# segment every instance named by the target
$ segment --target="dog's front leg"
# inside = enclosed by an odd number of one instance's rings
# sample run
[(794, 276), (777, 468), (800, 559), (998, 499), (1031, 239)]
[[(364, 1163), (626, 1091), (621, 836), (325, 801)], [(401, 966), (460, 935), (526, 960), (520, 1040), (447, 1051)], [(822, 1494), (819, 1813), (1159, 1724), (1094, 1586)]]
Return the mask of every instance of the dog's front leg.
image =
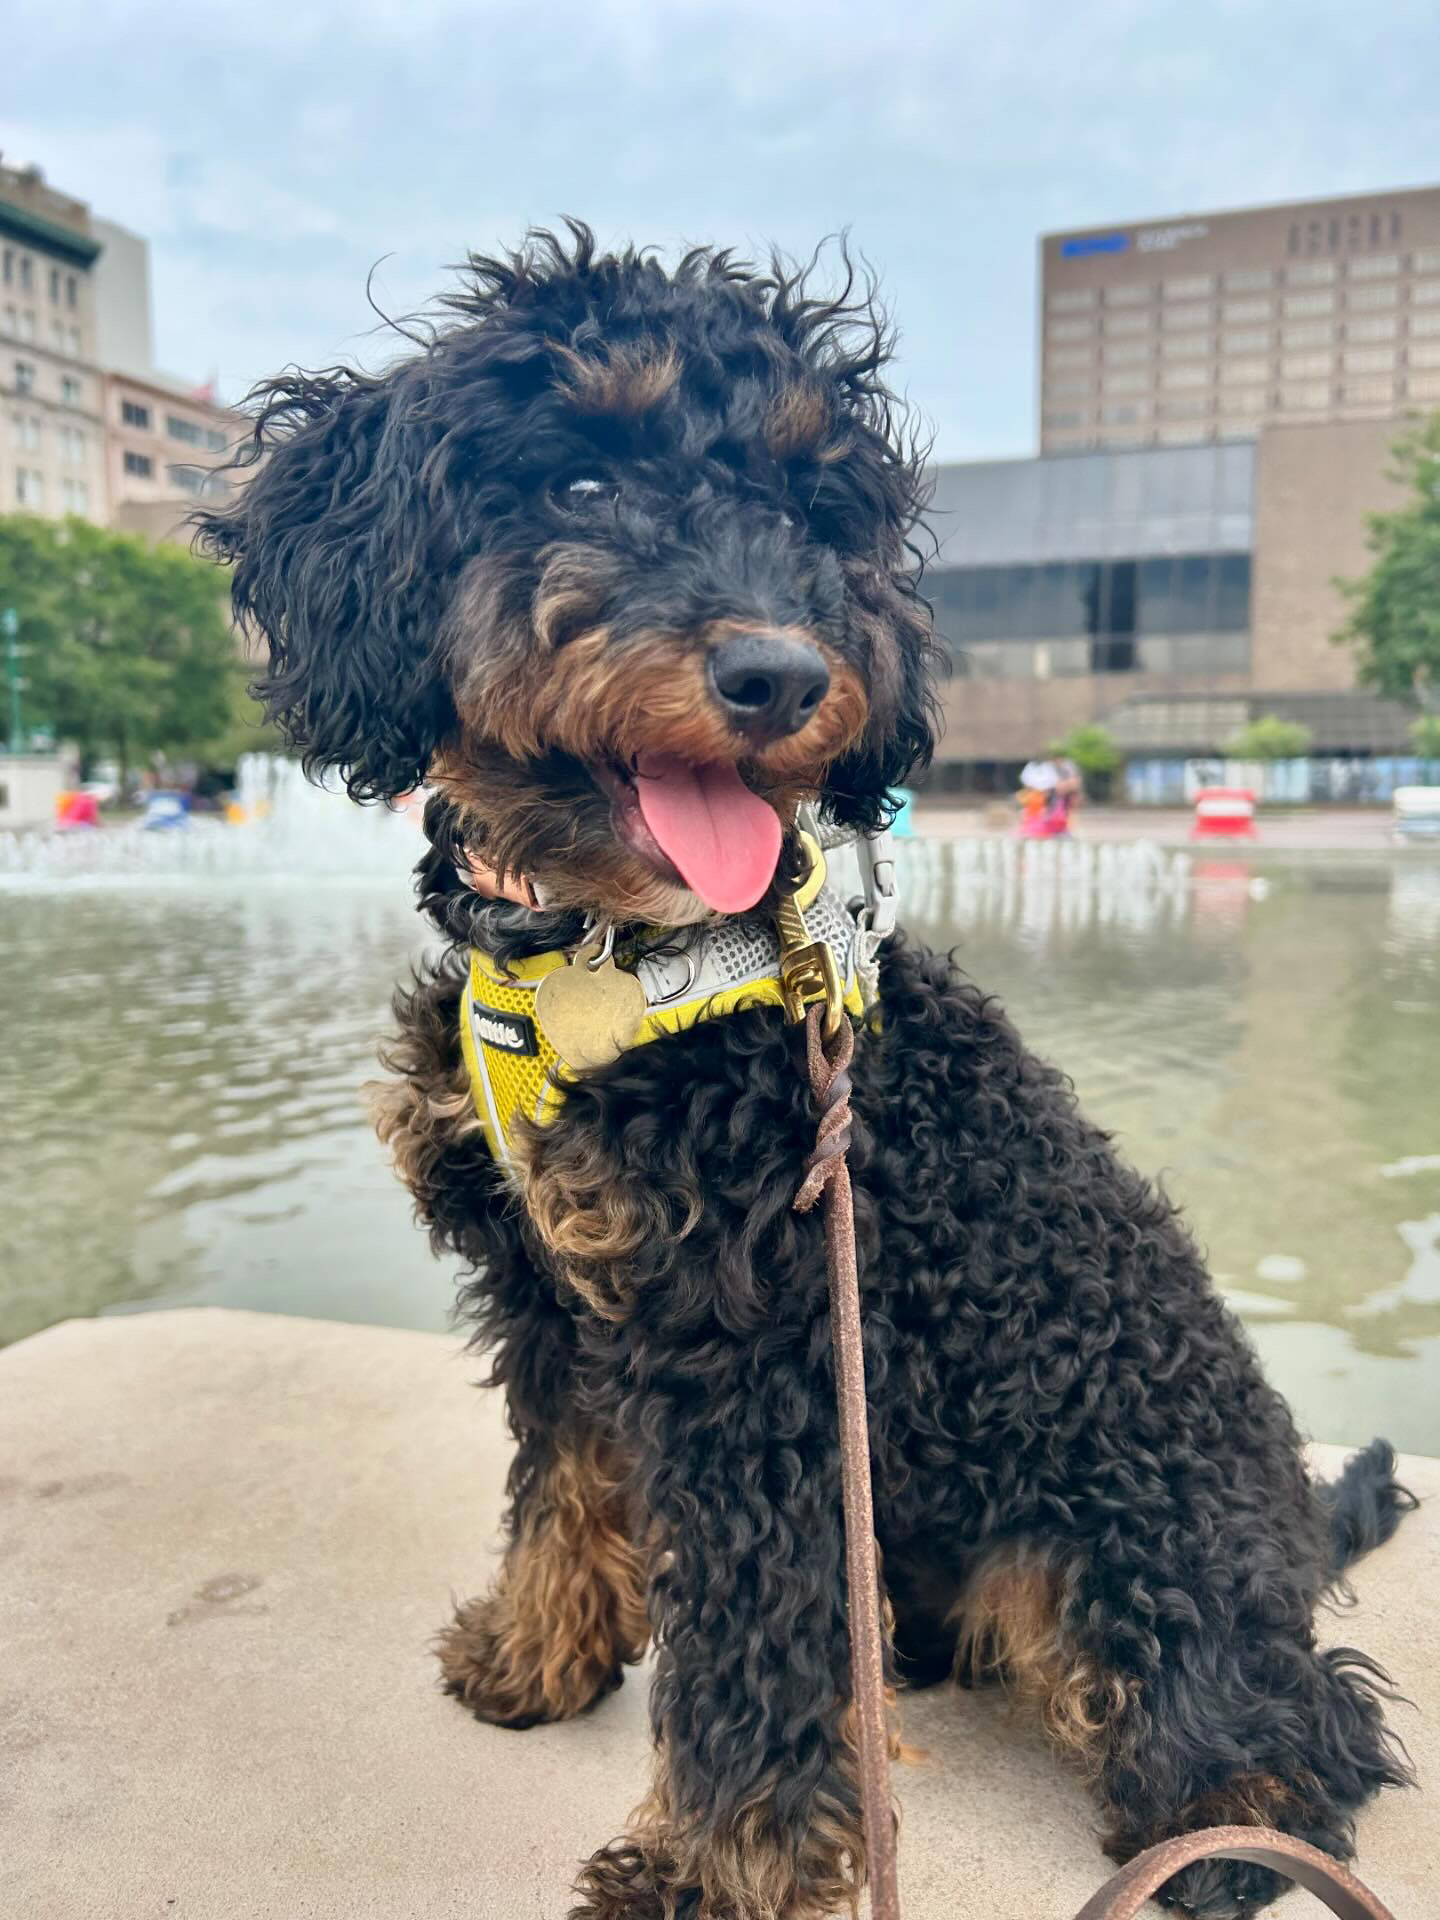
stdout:
[(582, 1875), (571, 1920), (805, 1920), (854, 1911), (865, 1864), (852, 1742), (839, 1473), (829, 1378), (798, 1351), (735, 1366), (704, 1398), (647, 1405), (641, 1423), (655, 1448), (644, 1465), (645, 1499), (659, 1542), (651, 1610), (660, 1652), (652, 1709), (657, 1743), (656, 1779), (625, 1836), (591, 1859)]
[(624, 1664), (639, 1660), (647, 1643), (644, 1558), (631, 1530), (613, 1449), (577, 1421), (563, 1430), (526, 1433), (512, 1471), (507, 1551), (497, 1580), (490, 1593), (464, 1602), (436, 1642), (444, 1685), (483, 1720), (515, 1728), (573, 1717), (620, 1683)]

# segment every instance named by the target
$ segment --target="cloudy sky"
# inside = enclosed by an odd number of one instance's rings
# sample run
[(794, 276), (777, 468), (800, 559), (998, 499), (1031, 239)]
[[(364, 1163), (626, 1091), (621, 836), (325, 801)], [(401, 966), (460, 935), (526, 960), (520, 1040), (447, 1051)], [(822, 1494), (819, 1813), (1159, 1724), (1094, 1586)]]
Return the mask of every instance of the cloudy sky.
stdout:
[(570, 210), (609, 239), (721, 241), (802, 251), (840, 227), (879, 268), (904, 336), (899, 378), (952, 458), (1030, 451), (1033, 441), (1035, 235), (1043, 231), (1294, 197), (1424, 183), (1440, 175), (1434, 0), (1079, 0), (1013, 0), (1005, 7), (962, 0), (586, 0), (353, 0), (341, 10), (299, 0), (45, 0), (9, 26), (0, 102), (0, 147), (11, 164), (35, 163), (102, 214), (152, 237), (159, 363), (198, 380), (216, 372), (228, 397), (280, 364), (378, 356), (364, 285), (373, 262), (380, 303), (398, 313), (422, 304), (468, 247), (491, 248)]

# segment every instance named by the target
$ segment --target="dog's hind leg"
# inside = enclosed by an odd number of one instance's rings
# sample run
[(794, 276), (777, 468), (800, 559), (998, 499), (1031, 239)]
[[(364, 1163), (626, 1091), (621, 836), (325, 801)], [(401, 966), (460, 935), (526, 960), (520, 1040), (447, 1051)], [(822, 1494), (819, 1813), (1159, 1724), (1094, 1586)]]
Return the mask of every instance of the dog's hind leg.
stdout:
[[(960, 1612), (960, 1676), (998, 1679), (1037, 1714), (1052, 1740), (1088, 1773), (1106, 1816), (1106, 1850), (1122, 1861), (1169, 1835), (1212, 1825), (1268, 1825), (1295, 1834), (1341, 1859), (1353, 1854), (1352, 1815), (1379, 1788), (1407, 1777), (1384, 1731), (1371, 1663), (1349, 1650), (1319, 1652), (1309, 1620), (1314, 1598), (1300, 1578), (1246, 1581), (1222, 1552), (1206, 1567), (1197, 1560), (1182, 1582), (1150, 1571), (1126, 1552), (1115, 1528), (1103, 1555), (1087, 1557), (1072, 1546), (1006, 1545), (990, 1553), (966, 1589)], [(1204, 1920), (1241, 1920), (1281, 1892), (1285, 1882), (1261, 1867), (1209, 1861), (1177, 1877), (1163, 1898)]]

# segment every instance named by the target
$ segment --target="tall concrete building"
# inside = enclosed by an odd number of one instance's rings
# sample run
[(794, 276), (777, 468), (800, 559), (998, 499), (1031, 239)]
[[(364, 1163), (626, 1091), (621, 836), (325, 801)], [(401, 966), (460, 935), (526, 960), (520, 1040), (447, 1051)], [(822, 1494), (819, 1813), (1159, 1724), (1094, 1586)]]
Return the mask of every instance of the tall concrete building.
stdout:
[(72, 514), (103, 521), (107, 512), (103, 383), (96, 355), (94, 268), (100, 249), (86, 204), (51, 189), (37, 168), (14, 169), (0, 165), (0, 512), (32, 511), (53, 516)]
[(1220, 213), (1198, 214), (1047, 236), (1040, 241), (1040, 442), (1044, 453), (1109, 446), (1171, 445), (1253, 438), (1265, 424), (1384, 419), (1440, 405), (1440, 186)]
[(165, 375), (154, 364), (148, 243), (125, 229), (93, 218), (87, 205), (52, 188), (38, 169), (0, 167), (0, 483), (0, 512), (29, 511), (55, 518), (71, 514), (157, 538), (184, 536), (184, 519), (196, 497), (225, 484), (213, 471), (242, 430), (239, 416), (218, 404), (209, 390)]

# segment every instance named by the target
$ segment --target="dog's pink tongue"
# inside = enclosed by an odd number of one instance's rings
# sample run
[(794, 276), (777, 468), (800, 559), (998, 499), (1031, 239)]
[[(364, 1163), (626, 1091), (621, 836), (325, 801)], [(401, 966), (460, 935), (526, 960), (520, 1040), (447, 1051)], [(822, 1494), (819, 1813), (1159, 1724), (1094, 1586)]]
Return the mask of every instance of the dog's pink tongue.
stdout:
[(782, 835), (780, 820), (772, 808), (745, 785), (734, 765), (724, 761), (693, 765), (670, 753), (648, 752), (638, 758), (636, 788), (641, 814), (651, 834), (685, 881), (712, 909), (727, 913), (743, 912), (756, 904), (768, 888), (778, 864)]

